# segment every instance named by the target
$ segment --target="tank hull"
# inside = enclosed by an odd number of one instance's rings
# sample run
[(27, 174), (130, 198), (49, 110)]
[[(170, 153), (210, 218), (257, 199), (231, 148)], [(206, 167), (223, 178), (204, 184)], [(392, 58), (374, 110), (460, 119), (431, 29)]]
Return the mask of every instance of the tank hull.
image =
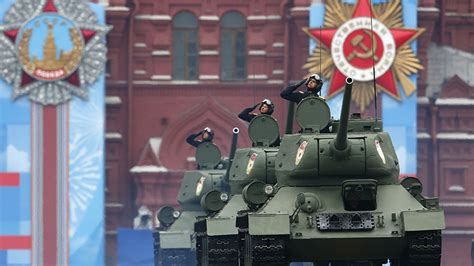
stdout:
[[(400, 185), (384, 185), (378, 186), (377, 201), (377, 208), (372, 211), (345, 211), (340, 186), (324, 187), (282, 187), (276, 194), (259, 212), (249, 213), (248, 218), (248, 235), (255, 241), (272, 236), (278, 239), (286, 239), (282, 250), (287, 256), (286, 261), (367, 260), (404, 259), (411, 249), (418, 247), (425, 249), (428, 255), (440, 256), (441, 248), (440, 230), (444, 229), (444, 212), (440, 209), (427, 209)], [(319, 208), (312, 212), (296, 211), (295, 203), (298, 194), (303, 192), (315, 194), (319, 200)], [(364, 228), (350, 225), (350, 220), (358, 216), (357, 226), (360, 222), (359, 216), (369, 225)], [(332, 214), (342, 219), (334, 224), (342, 226), (330, 227), (331, 221), (323, 217), (333, 217)], [(255, 251), (255, 246), (245, 247), (251, 252)], [(420, 232), (425, 235), (419, 236)]]
[(184, 211), (181, 215), (169, 229), (165, 231), (159, 231), (155, 233), (155, 242), (160, 243), (155, 248), (155, 265), (196, 265), (196, 244), (192, 237), (194, 233), (194, 222), (197, 217), (205, 216), (207, 214), (203, 211)]
[(237, 215), (239, 211), (248, 209), (240, 193), (232, 196), (230, 200), (222, 210), (215, 216), (206, 218), (203, 222), (206, 224), (202, 231), (197, 232), (197, 238), (196, 236), (197, 245), (198, 265), (235, 265), (239, 263), (240, 241), (240, 235), (237, 227), (236, 226)]

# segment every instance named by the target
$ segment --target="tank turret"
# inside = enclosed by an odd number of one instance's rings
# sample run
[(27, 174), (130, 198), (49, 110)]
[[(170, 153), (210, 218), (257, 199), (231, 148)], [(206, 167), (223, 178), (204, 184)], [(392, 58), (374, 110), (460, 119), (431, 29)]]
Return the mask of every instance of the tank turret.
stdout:
[(249, 137), (252, 141), (252, 147), (239, 149), (236, 151), (233, 165), (230, 169), (229, 180), (232, 194), (241, 194), (244, 186), (256, 179), (268, 184), (276, 182), (275, 171), (275, 161), (278, 150), (278, 148), (274, 147), (279, 141), (280, 136), (278, 123), (272, 116), (266, 115), (259, 115), (253, 119), (249, 125), (248, 130)]
[(343, 181), (349, 178), (374, 178), (378, 183), (393, 184), (398, 182), (399, 169), (398, 160), (390, 138), (386, 132), (378, 132), (380, 121), (355, 119), (350, 119), (349, 113), (353, 81), (347, 77), (340, 120), (332, 121), (329, 107), (323, 98), (317, 97), (308, 97), (301, 101), (296, 110), (296, 120), (302, 129), (300, 134), (289, 134), (284, 136), (280, 145), (280, 149), (276, 161), (276, 176), (279, 184), (291, 186), (341, 185)]
[(264, 191), (267, 184), (275, 184), (276, 180), (275, 175), (275, 160), (278, 149), (277, 145), (280, 138), (278, 123), (274, 118), (268, 115), (259, 115), (252, 120), (249, 125), (248, 132), (252, 142), (252, 147), (248, 148), (237, 149), (229, 173), (229, 183), (231, 191), (231, 196), (229, 201), (222, 210), (215, 215), (207, 217), (205, 221), (197, 221), (195, 225), (196, 237), (196, 242), (198, 258), (201, 265), (238, 265), (240, 249), (241, 234), (236, 227), (236, 220), (239, 213), (248, 211), (257, 208), (267, 200), (268, 196)]
[(217, 146), (214, 144), (207, 142), (198, 146), (196, 150), (196, 161), (199, 167), (199, 170), (185, 172), (178, 195), (178, 202), (183, 210), (195, 211), (200, 210), (206, 210), (206, 206), (201, 206), (201, 198), (206, 196), (211, 191), (228, 192), (224, 190), (224, 178), (226, 170), (224, 169), (215, 169), (217, 165), (221, 162), (221, 153)]
[[(297, 107), (295, 117), (301, 131), (297, 134), (287, 134), (283, 136), (275, 163), (275, 172), (278, 185), (271, 188), (262, 184), (255, 184), (247, 189), (256, 192), (256, 196), (262, 195), (261, 189), (268, 191), (267, 200), (257, 209), (252, 210), (238, 220), (239, 231), (242, 235), (243, 250), (241, 259), (244, 265), (286, 265), (293, 261), (311, 261), (317, 264), (324, 263), (351, 265), (355, 264), (380, 265), (390, 260), (391, 265), (440, 265), (441, 249), (441, 230), (445, 228), (444, 213), (439, 206), (437, 198), (426, 198), (421, 195), (422, 187), (418, 179), (410, 177), (400, 182), (398, 159), (389, 134), (382, 131), (382, 122), (376, 119), (362, 119), (356, 115), (349, 115), (353, 79), (347, 77), (340, 120), (332, 121), (329, 107), (323, 98), (311, 96), (303, 99)], [(266, 198), (253, 196), (256, 202), (262, 203)]]
[(222, 158), (220, 150), (215, 144), (208, 142), (202, 143), (197, 147), (195, 156), (198, 166), (198, 170), (186, 171), (183, 177), (177, 200), (180, 205), (180, 210), (176, 210), (170, 206), (164, 206), (158, 210), (157, 215), (160, 226), (154, 234), (155, 242), (155, 265), (196, 265), (196, 257), (195, 240), (191, 237), (194, 233), (194, 224), (196, 219), (200, 219), (217, 212), (222, 209), (229, 198), (229, 188), (226, 176), (233, 159), (237, 143), (239, 129), (234, 127), (229, 159), (225, 162)]

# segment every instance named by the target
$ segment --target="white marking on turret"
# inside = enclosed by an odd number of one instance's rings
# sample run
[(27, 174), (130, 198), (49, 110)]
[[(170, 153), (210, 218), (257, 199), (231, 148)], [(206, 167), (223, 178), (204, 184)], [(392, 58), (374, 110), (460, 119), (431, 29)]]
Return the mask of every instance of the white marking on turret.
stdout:
[(198, 180), (198, 181), (196, 185), (196, 196), (199, 197), (202, 191), (205, 179), (207, 178), (203, 176)]
[(375, 143), (376, 149), (378, 153), (384, 164), (386, 164), (386, 161), (382, 148), (381, 148), (379, 140), (375, 140)]
[(254, 165), (254, 163), (258, 155), (257, 153), (252, 153), (252, 154), (249, 159), (246, 171), (246, 174), (249, 175)]
[(308, 146), (308, 141), (303, 141), (299, 146), (296, 156), (295, 161), (295, 165), (298, 165), (300, 163), (305, 151), (307, 144)]

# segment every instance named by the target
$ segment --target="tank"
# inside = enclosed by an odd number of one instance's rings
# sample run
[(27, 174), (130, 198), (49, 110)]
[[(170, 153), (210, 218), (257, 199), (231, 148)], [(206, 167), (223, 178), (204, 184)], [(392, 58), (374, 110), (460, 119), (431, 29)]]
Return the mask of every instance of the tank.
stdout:
[[(392, 265), (439, 265), (441, 254), (441, 230), (445, 228), (444, 212), (439, 206), (437, 198), (422, 197), (422, 184), (415, 176), (399, 180), (399, 162), (389, 134), (383, 131), (382, 122), (377, 119), (363, 119), (356, 115), (349, 117), (349, 111), (353, 80), (347, 77), (344, 93), (340, 121), (332, 121), (329, 107), (323, 98), (309, 97), (300, 102), (294, 116), (301, 129), (300, 133), (284, 135), (274, 161), (276, 182), (271, 188), (267, 186), (254, 193), (267, 196), (265, 201), (260, 207), (241, 216), (237, 224), (239, 232), (243, 232), (243, 247), (240, 255), (244, 265), (287, 265), (293, 261), (313, 262), (317, 265), (326, 263), (348, 265), (360, 263), (367, 265), (381, 265), (389, 260)], [(229, 230), (229, 225), (219, 227), (217, 223), (213, 231)], [(328, 129), (328, 134), (320, 131)]]
[[(170, 206), (164, 206), (159, 209), (157, 213), (157, 219), (161, 225), (154, 231), (155, 245), (155, 265), (196, 265), (196, 245), (194, 237), (194, 223), (197, 218), (201, 219), (222, 209), (227, 200), (230, 189), (225, 177), (228, 172), (227, 167), (230, 166), (231, 158), (227, 161), (221, 160), (221, 153), (219, 149), (215, 144), (209, 143), (203, 143), (197, 147), (195, 156), (198, 166), (198, 170), (185, 172), (177, 198), (181, 210), (176, 210)], [(239, 129), (234, 127), (231, 148), (235, 150)]]
[(273, 147), (279, 143), (280, 136), (278, 123), (274, 118), (268, 115), (259, 115), (250, 122), (248, 129), (249, 136), (252, 141), (252, 147), (237, 149), (229, 173), (228, 179), (230, 190), (230, 199), (222, 210), (213, 215), (196, 222), (195, 226), (197, 243), (197, 253), (199, 265), (238, 265), (241, 257), (242, 239), (243, 234), (236, 225), (239, 216), (243, 215), (247, 212), (257, 210), (267, 201), (268, 195), (259, 193), (267, 187), (272, 188), (276, 181), (275, 170), (275, 162), (279, 147)]

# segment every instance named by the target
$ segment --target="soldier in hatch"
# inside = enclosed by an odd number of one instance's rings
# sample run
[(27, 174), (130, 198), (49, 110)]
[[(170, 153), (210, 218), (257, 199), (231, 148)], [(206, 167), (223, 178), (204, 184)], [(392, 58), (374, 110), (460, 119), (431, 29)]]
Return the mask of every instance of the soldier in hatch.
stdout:
[[(186, 140), (188, 144), (193, 145), (191, 146), (197, 147), (202, 143), (208, 142), (212, 142), (214, 135), (214, 133), (210, 127), (207, 127), (203, 130), (197, 133), (189, 135)], [(197, 137), (201, 136), (200, 140), (196, 140)]]
[[(304, 79), (297, 83), (289, 86), (280, 93), (280, 96), (285, 99), (292, 102), (298, 103), (305, 98), (309, 96), (319, 96), (318, 94), (321, 90), (323, 82), (321, 78), (318, 74), (313, 74), (306, 79)], [(295, 92), (296, 89), (303, 84), (304, 82), (307, 89), (305, 92), (299, 91)]]
[(273, 113), (274, 109), (274, 104), (268, 99), (264, 99), (259, 103), (251, 107), (245, 109), (237, 116), (241, 119), (245, 121), (249, 122), (255, 117), (259, 115), (258, 113), (253, 112), (259, 105), (258, 109), (261, 115), (262, 114), (270, 115)]
[[(268, 99), (264, 99), (259, 103), (255, 105), (245, 109), (238, 115), (239, 118), (245, 121), (250, 122), (256, 117), (259, 115), (269, 115), (271, 116), (274, 110), (274, 104)], [(280, 142), (280, 138), (279, 138), (269, 146), (274, 147), (279, 146)], [(258, 106), (258, 109), (259, 113), (255, 112), (253, 112)]]
[[(312, 74), (306, 79), (304, 79), (297, 83), (289, 86), (280, 93), (281, 97), (289, 101), (294, 102), (297, 104), (301, 102), (305, 98), (311, 96), (315, 96), (324, 99), (324, 98), (318, 95), (322, 88), (323, 82), (321, 78), (318, 74)], [(325, 128), (321, 129), (321, 133), (326, 133), (330, 132), (331, 122)], [(298, 87), (302, 85), (304, 82), (306, 86), (307, 91), (295, 91)]]

